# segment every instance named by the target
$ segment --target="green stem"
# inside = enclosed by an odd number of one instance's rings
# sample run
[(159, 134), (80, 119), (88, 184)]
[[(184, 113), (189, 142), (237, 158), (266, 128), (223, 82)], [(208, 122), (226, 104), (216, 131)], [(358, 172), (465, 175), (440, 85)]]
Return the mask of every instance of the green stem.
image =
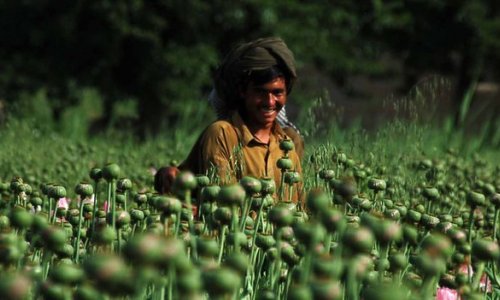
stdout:
[(477, 290), (479, 287), (481, 278), (483, 274), (485, 266), (485, 264), (484, 262), (480, 262), (474, 275), (472, 283), (472, 288), (473, 290)]
[(81, 200), (80, 198), (79, 209), (79, 219), (77, 233), (77, 238), (75, 242), (74, 249), (75, 253), (74, 254), (74, 259), (75, 263), (78, 263), (79, 255), (79, 248), (81, 233), (81, 225), (83, 217), (83, 204), (84, 198), (82, 198)]
[(227, 225), (223, 225), (221, 234), (221, 238), (219, 250), (218, 259), (218, 264), (220, 265), (222, 258), (224, 247), (225, 239), (226, 237)]

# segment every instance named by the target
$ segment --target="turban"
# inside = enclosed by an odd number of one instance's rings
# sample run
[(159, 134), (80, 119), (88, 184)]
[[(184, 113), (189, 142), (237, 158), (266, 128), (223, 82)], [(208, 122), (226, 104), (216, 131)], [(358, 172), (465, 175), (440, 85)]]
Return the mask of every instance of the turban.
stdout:
[(243, 76), (251, 74), (252, 71), (264, 70), (277, 65), (287, 78), (287, 93), (290, 93), (292, 87), (297, 77), (296, 73), (294, 56), (282, 39), (274, 37), (263, 38), (247, 43), (242, 44), (232, 49), (225, 58), (216, 72), (214, 82), (216, 91), (219, 98), (224, 101), (228, 108), (236, 108), (239, 97), (239, 84)]

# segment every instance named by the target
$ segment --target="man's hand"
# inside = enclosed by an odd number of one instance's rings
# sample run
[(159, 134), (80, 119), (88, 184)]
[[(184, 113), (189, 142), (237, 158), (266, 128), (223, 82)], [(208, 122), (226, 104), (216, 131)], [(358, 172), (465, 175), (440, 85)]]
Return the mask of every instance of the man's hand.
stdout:
[(175, 179), (175, 178), (179, 172), (179, 168), (170, 166), (168, 167), (163, 167), (159, 169), (156, 173), (154, 177), (154, 187), (156, 191), (160, 194), (166, 194), (171, 193), (172, 186)]

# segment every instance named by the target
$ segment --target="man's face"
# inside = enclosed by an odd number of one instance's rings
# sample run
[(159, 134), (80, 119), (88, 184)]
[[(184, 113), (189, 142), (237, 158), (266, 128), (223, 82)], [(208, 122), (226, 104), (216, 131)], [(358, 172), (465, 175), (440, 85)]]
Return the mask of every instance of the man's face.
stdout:
[(279, 112), (285, 104), (287, 99), (286, 88), (286, 83), (284, 77), (279, 77), (261, 85), (257, 85), (251, 82), (248, 85), (246, 90), (241, 93), (245, 101), (245, 113), (251, 125), (262, 128), (271, 127)]

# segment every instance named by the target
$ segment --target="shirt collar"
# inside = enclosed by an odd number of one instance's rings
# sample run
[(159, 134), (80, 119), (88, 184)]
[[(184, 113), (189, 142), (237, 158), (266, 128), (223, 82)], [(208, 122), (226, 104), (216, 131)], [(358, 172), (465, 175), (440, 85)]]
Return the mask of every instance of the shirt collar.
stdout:
[[(231, 121), (238, 131), (244, 145), (248, 145), (252, 141), (259, 143), (250, 131), (248, 127), (244, 122), (242, 118), (238, 112), (234, 112), (231, 116)], [(285, 135), (286, 135), (278, 123), (275, 121), (273, 127), (271, 131), (270, 144), (273, 145), (273, 144), (278, 145), (281, 139), (284, 139)]]

